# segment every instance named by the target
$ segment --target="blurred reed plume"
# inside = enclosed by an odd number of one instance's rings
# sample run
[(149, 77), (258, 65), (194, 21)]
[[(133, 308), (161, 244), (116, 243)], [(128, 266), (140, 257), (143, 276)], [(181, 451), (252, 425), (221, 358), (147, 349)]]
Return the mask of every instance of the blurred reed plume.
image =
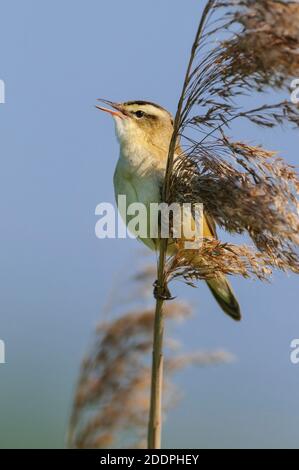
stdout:
[[(232, 124), (240, 118), (265, 129), (287, 124), (298, 130), (299, 124), (299, 107), (291, 102), (289, 87), (292, 79), (299, 75), (299, 2), (275, 0), (208, 0), (203, 11), (192, 48), (174, 122), (174, 130), (170, 144), (162, 195), (163, 202), (178, 202), (203, 203), (204, 211), (211, 227), (218, 225), (231, 233), (249, 235), (254, 246), (228, 244), (206, 238), (198, 250), (184, 250), (177, 239), (178, 252), (170, 259), (166, 257), (168, 242), (167, 238), (160, 243), (157, 277), (157, 296), (155, 314), (151, 402), (148, 444), (150, 448), (159, 448), (161, 443), (161, 423), (159, 410), (161, 406), (163, 331), (163, 305), (168, 291), (167, 284), (171, 279), (181, 277), (192, 286), (196, 279), (208, 279), (226, 274), (254, 277), (264, 280), (271, 274), (272, 268), (299, 273), (298, 246), (298, 196), (299, 180), (294, 168), (285, 162), (273, 152), (229, 136)], [(275, 94), (288, 92), (288, 100), (266, 102), (266, 95), (261, 93), (275, 90)], [(245, 109), (242, 98), (254, 95), (256, 102), (253, 108)], [(180, 140), (183, 150), (179, 156), (176, 152)]]
[[(76, 390), (70, 423), (68, 446), (74, 448), (146, 448), (147, 419), (149, 407), (150, 373), (150, 354), (152, 347), (152, 335), (154, 315), (154, 309), (147, 305), (148, 287), (153, 279), (154, 269), (149, 266), (141, 269), (130, 283), (130, 288), (133, 293), (134, 303), (139, 305), (132, 309), (130, 301), (124, 305), (125, 309), (114, 318), (104, 321), (97, 327), (95, 341), (90, 352), (83, 361)], [(165, 364), (166, 379), (164, 383), (164, 411), (177, 402), (177, 391), (171, 381), (172, 375), (177, 371), (191, 364), (200, 366), (228, 362), (234, 359), (232, 355), (224, 351), (180, 353), (178, 343), (170, 338), (166, 341), (168, 354)], [(190, 306), (181, 302), (172, 302), (165, 310), (166, 317), (171, 321), (187, 318), (191, 312)], [(140, 293), (136, 299), (136, 290)]]

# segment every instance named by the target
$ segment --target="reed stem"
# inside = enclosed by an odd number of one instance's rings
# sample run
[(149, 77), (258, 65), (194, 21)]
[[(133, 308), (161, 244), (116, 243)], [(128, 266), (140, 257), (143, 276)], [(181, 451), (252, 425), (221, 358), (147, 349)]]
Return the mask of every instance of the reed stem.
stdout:
[[(148, 449), (161, 449), (162, 420), (162, 399), (163, 377), (163, 349), (164, 321), (163, 308), (165, 292), (167, 291), (167, 282), (165, 272), (166, 255), (167, 253), (168, 239), (160, 239), (159, 254), (157, 284), (157, 295), (154, 321), (153, 344), (151, 382), (151, 390), (149, 420), (148, 431)], [(207, 17), (215, 0), (209, 0), (206, 5), (202, 15), (192, 47), (189, 61), (178, 105), (174, 122), (174, 128), (169, 147), (166, 169), (163, 187), (163, 201), (168, 202), (169, 198), (169, 194), (170, 180), (173, 167), (174, 156), (179, 132), (185, 95), (190, 79), (193, 62), (195, 58), (196, 52), (204, 27)]]

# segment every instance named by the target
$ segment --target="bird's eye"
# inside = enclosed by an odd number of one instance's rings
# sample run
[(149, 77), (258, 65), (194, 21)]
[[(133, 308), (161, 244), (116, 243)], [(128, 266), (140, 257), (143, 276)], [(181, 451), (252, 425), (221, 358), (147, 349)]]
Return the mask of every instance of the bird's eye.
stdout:
[(143, 111), (139, 110), (135, 112), (136, 117), (138, 118), (142, 118), (143, 117), (145, 113)]

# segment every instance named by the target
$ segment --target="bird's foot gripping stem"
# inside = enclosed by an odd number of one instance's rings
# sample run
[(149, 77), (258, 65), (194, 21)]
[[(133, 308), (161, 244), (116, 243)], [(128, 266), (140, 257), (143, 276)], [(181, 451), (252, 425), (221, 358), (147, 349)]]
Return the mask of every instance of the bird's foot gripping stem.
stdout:
[(154, 296), (157, 301), (159, 299), (164, 301), (168, 300), (172, 300), (176, 298), (172, 296), (168, 287), (167, 284), (163, 285), (164, 286), (159, 285), (157, 280), (156, 280), (153, 285), (154, 288), (153, 293)]

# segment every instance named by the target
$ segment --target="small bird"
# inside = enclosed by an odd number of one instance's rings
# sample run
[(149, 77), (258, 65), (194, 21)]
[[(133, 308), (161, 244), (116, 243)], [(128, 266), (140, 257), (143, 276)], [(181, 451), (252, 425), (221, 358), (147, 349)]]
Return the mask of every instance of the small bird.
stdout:
[[(110, 106), (110, 108), (96, 105), (96, 108), (108, 113), (114, 118), (115, 123), (116, 135), (120, 145), (120, 152), (114, 175), (114, 184), (116, 201), (119, 195), (126, 195), (127, 205), (137, 202), (142, 203), (148, 208), (151, 203), (161, 203), (163, 182), (166, 168), (169, 146), (173, 130), (173, 116), (165, 109), (156, 103), (140, 100), (120, 103), (99, 99), (100, 102)], [(227, 279), (224, 275), (207, 281), (208, 286), (214, 297), (224, 312), (235, 320), (241, 320), (241, 314), (239, 304)], [(210, 215), (204, 214), (203, 221), (203, 237), (217, 239), (216, 226)], [(148, 237), (140, 238), (151, 250), (157, 250), (159, 241)], [(176, 154), (182, 153), (178, 142), (176, 150)], [(171, 243), (170, 254), (173, 254), (174, 244)], [(156, 223), (150, 219), (147, 223)]]

